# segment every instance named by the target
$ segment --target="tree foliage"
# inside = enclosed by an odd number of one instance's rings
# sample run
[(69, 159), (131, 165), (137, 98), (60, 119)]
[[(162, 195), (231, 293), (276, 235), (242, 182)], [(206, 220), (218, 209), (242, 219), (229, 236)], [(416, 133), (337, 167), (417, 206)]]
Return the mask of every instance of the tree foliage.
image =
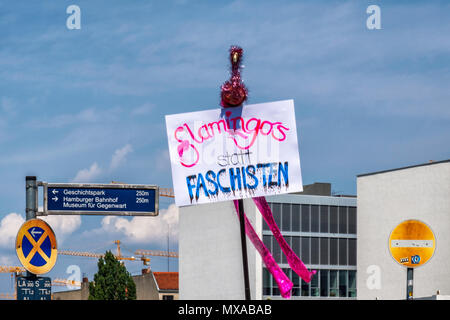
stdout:
[(98, 271), (94, 276), (94, 281), (89, 283), (89, 300), (136, 300), (136, 286), (130, 273), (126, 270), (125, 266), (120, 263), (110, 251), (107, 251), (105, 255), (98, 260)]

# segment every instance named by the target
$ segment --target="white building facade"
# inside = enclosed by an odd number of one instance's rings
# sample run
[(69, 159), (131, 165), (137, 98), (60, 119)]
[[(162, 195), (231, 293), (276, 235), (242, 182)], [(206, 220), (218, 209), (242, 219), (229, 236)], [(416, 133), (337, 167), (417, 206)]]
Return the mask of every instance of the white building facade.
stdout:
[[(275, 220), (285, 239), (297, 255), (303, 260), (307, 267), (318, 271), (310, 283), (306, 283), (291, 271), (287, 262), (271, 232), (251, 199), (243, 200), (246, 214), (260, 238), (269, 249), (277, 262), (293, 283), (292, 299), (356, 299), (356, 197), (342, 197), (288, 194), (288, 195), (271, 196), (266, 198), (271, 207)], [(245, 299), (239, 220), (232, 202), (228, 201), (214, 204), (200, 205), (180, 208), (179, 223), (179, 247), (180, 299)], [(251, 298), (256, 300), (267, 299), (282, 299), (275, 282), (265, 267), (258, 253), (247, 237), (247, 245)]]
[(436, 240), (436, 248), (433, 256), (425, 265), (414, 268), (413, 281), (414, 298), (432, 297), (438, 292), (442, 295), (450, 295), (450, 160), (446, 160), (414, 166), (360, 175), (357, 178), (357, 205), (358, 209), (357, 232), (358, 243), (357, 252), (357, 299), (385, 299), (394, 300), (406, 298), (406, 268), (397, 263), (390, 255), (388, 240), (391, 232), (397, 225), (406, 220), (414, 219), (422, 221), (430, 227), (434, 233)]

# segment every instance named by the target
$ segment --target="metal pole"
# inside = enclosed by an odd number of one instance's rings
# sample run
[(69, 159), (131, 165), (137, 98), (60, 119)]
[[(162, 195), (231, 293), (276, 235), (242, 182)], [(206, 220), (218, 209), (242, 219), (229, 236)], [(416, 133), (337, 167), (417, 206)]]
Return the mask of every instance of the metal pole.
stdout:
[[(38, 210), (37, 197), (37, 185), (36, 176), (26, 176), (26, 219), (27, 221), (36, 218), (36, 214)], [(35, 275), (28, 271), (27, 272), (26, 276), (29, 277), (35, 277)]]
[(413, 273), (414, 269), (412, 268), (407, 268), (407, 285), (406, 289), (407, 293), (406, 300), (413, 300)]
[(37, 206), (37, 185), (36, 176), (26, 176), (26, 221), (37, 218), (36, 217), (36, 213), (38, 209)]
[(247, 251), (246, 238), (245, 227), (244, 210), (243, 201), (244, 200), (240, 199), (238, 200), (239, 210), (240, 229), (241, 239), (242, 252), (243, 262), (244, 283), (245, 289), (245, 300), (251, 300), (249, 280), (248, 262)]
[[(170, 252), (169, 248), (170, 234), (170, 227), (169, 223), (167, 224), (168, 226), (167, 243), (167, 252)], [(168, 253), (167, 258), (167, 270), (169, 273), (170, 269), (169, 264), (170, 262), (169, 260), (170, 258)]]

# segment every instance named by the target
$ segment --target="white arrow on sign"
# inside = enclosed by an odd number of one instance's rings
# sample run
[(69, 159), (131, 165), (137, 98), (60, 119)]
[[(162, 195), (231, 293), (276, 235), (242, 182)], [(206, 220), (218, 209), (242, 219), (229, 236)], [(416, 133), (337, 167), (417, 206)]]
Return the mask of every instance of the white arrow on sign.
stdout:
[(58, 197), (56, 196), (51, 199), (55, 201), (55, 202), (58, 201)]
[(42, 234), (42, 231), (38, 231), (34, 229), (36, 228), (33, 228), (30, 232), (33, 237), (35, 237), (35, 234)]
[(58, 191), (54, 189), (53, 188), (52, 192), (55, 196), (56, 193), (59, 193), (59, 191)]

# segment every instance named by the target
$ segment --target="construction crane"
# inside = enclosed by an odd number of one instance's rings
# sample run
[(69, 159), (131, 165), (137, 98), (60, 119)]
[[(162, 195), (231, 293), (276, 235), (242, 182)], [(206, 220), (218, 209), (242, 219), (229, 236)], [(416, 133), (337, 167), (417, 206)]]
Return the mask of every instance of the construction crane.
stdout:
[[(71, 251), (67, 250), (60, 250), (59, 249), (58, 254), (62, 255), (79, 256), (95, 258), (100, 258), (104, 257), (104, 254), (88, 252)], [(148, 263), (150, 260), (149, 258), (141, 257), (142, 258), (131, 257), (127, 257), (120, 255), (122, 254), (116, 254), (118, 255), (113, 255), (115, 256), (117, 260), (141, 261), (142, 261), (144, 265), (148, 265)]]
[[(120, 247), (121, 241), (119, 240), (115, 240), (114, 242), (117, 246), (117, 253), (116, 258), (119, 260), (127, 260), (134, 261), (139, 260), (134, 257), (125, 257), (121, 255)], [(142, 263), (147, 266), (150, 261), (150, 259), (143, 256), (142, 257), (138, 259), (144, 262)]]
[(66, 286), (81, 287), (81, 282), (73, 280), (63, 279), (62, 279), (57, 278), (52, 280), (52, 286)]
[(173, 189), (169, 188), (159, 188), (159, 196), (174, 198), (174, 193)]
[[(143, 256), (139, 258), (133, 257), (135, 256), (129, 257), (122, 256), (120, 247), (121, 241), (119, 240), (115, 240), (114, 242), (117, 246), (117, 253), (115, 256), (117, 260), (141, 261), (142, 261), (144, 265), (148, 265), (150, 259)], [(63, 255), (80, 256), (96, 258), (100, 258), (104, 256), (104, 254), (88, 252), (71, 251), (67, 250), (59, 250), (58, 253), (59, 254)]]
[[(145, 256), (155, 256), (166, 257), (177, 258), (179, 257), (177, 252), (162, 251), (156, 250), (145, 250), (141, 249), (134, 252), (135, 255), (142, 256), (138, 258), (133, 256), (129, 257), (123, 256), (121, 252), (121, 240), (115, 240), (114, 242), (117, 246), (117, 254), (115, 255), (116, 259), (121, 260), (138, 261), (142, 261), (144, 265), (148, 265), (151, 259)], [(104, 256), (104, 254), (98, 253), (86, 252), (63, 250), (59, 250), (57, 253), (63, 255), (80, 256), (96, 258), (100, 258)]]
[(0, 300), (16, 300), (16, 294), (10, 293), (0, 293)]
[[(7, 273), (18, 274), (26, 271), (27, 270), (23, 267), (17, 266), (0, 266), (0, 273)], [(81, 286), (81, 283), (73, 280), (63, 279), (55, 279), (52, 281), (52, 285), (64, 285)]]
[(135, 255), (148, 256), (160, 256), (165, 257), (178, 258), (178, 252), (159, 251), (155, 250), (145, 250), (139, 249), (134, 252)]
[(19, 273), (24, 272), (27, 270), (23, 267), (15, 266), (0, 266), (0, 273)]

